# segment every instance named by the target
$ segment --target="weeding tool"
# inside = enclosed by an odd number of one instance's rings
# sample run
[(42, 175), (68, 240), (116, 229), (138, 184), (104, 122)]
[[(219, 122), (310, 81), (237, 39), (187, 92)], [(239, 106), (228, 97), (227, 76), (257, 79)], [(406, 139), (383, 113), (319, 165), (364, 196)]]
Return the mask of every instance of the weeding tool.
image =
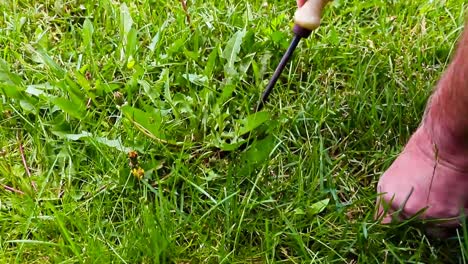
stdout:
[(307, 38), (311, 35), (312, 31), (319, 27), (323, 10), (323, 9), (329, 0), (308, 0), (302, 7), (298, 8), (295, 14), (294, 18), (295, 24), (293, 30), (294, 36), (286, 52), (283, 56), (272, 77), (265, 90), (262, 95), (261, 99), (257, 107), (256, 111), (260, 111), (263, 107), (274, 87), (277, 81), (289, 60), (299, 43), (302, 38)]

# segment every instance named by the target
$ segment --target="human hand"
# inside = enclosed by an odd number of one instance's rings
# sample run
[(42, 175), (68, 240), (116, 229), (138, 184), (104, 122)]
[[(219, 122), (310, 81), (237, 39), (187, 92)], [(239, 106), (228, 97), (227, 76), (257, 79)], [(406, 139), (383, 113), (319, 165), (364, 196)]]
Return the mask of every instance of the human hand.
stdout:
[(296, 0), (298, 8), (295, 14), (294, 21), (295, 19), (295, 24), (307, 30), (312, 31), (319, 27), (323, 10), (327, 3), (331, 0)]
[(305, 4), (306, 0), (296, 0), (298, 8), (299, 7), (301, 7)]

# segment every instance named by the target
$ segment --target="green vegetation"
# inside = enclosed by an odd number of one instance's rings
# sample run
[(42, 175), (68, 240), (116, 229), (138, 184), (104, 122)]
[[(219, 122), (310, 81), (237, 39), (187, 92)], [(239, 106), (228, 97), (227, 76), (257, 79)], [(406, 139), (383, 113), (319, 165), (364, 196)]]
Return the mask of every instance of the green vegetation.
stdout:
[(374, 219), (377, 180), (399, 152), (420, 121), (427, 99), (449, 60), (464, 22), (465, 5), (463, 0), (445, 1), (336, 1), (327, 7), (322, 25), (309, 39), (302, 41), (262, 112), (254, 114), (253, 109), (290, 40), (295, 1), (215, 1), (188, 1), (186, 11), (179, 1), (149, 0), (127, 1), (87, 1), (12, 0), (0, 2), (0, 130), (0, 263), (7, 263), (333, 263), (436, 263), (465, 262), (468, 247), (462, 235), (441, 241), (429, 239), (413, 221), (391, 226), (380, 226)]

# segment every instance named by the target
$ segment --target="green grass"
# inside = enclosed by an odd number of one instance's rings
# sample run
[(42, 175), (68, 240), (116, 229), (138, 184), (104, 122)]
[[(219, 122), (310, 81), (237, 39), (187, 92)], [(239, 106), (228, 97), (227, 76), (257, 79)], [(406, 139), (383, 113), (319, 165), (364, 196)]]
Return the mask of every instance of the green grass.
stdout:
[[(13, 0), (0, 2), (0, 143), (0, 263), (380, 263), (465, 263), (467, 255), (467, 234), (442, 241), (428, 238), (416, 223), (408, 222), (392, 226), (380, 226), (374, 219), (377, 181), (382, 172), (387, 168), (420, 122), (426, 101), (449, 60), (464, 23), (465, 1), (335, 1), (325, 12), (322, 26), (308, 39), (301, 42), (263, 111), (255, 116), (252, 110), (290, 40), (295, 1), (236, 1), (188, 1), (186, 14), (179, 1), (148, 0), (130, 1), (86, 1)], [(138, 159), (129, 159), (130, 150), (138, 152)]]

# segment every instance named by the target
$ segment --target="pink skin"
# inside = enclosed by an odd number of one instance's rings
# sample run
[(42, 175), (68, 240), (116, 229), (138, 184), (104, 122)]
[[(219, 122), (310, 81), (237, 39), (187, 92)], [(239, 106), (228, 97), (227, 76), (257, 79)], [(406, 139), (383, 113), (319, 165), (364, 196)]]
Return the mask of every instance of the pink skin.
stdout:
[[(452, 228), (460, 225), (458, 217), (463, 213), (468, 213), (468, 30), (465, 30), (458, 44), (457, 50), (451, 62), (438, 83), (435, 91), (428, 103), (422, 122), (410, 139), (400, 155), (382, 176), (377, 187), (377, 192), (384, 195), (377, 201), (379, 206), (378, 216), (383, 216), (382, 223), (390, 223), (393, 215), (397, 220), (406, 219), (413, 216), (420, 210), (425, 210), (418, 218), (423, 219), (431, 219), (452, 218), (449, 220), (438, 224), (434, 226)], [(382, 201), (389, 205), (389, 211), (384, 215)], [(397, 215), (392, 214), (402, 206), (402, 211)]]
[[(420, 212), (419, 219), (445, 219), (446, 221), (431, 226), (454, 228), (460, 225), (459, 219), (460, 213), (468, 213), (468, 29), (463, 34), (451, 63), (437, 85), (436, 90), (428, 103), (422, 122), (419, 127), (411, 137), (402, 152), (380, 179), (377, 188), (378, 193), (383, 195), (377, 200), (379, 207), (377, 217), (382, 217), (382, 223), (390, 223), (392, 219), (400, 220), (409, 218)], [(299, 8), (308, 0), (296, 0)], [(385, 212), (383, 204), (387, 204), (389, 210)], [(443, 233), (432, 233), (443, 237)]]

